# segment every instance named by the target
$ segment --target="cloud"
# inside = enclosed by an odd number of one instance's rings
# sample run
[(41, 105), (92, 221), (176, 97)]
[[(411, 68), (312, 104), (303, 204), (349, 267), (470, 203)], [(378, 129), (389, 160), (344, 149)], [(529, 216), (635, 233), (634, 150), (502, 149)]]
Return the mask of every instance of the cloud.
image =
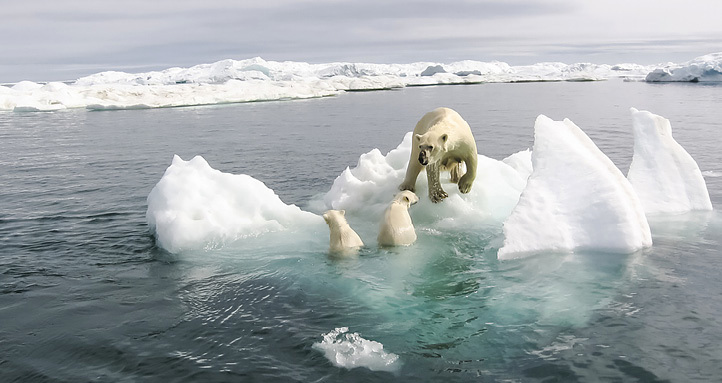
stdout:
[[(666, 44), (691, 59), (694, 55), (707, 53), (722, 45), (722, 26), (717, 17), (722, 6), (717, 0), (704, 0), (705, 12), (675, 3), (675, 7), (653, 0), (589, 2), (570, 0), (452, 0), (443, 2), (428, 0), (369, 1), (335, 0), (268, 0), (260, 1), (203, 0), (98, 2), (94, 0), (68, 0), (11, 2), (3, 7), (4, 22), (0, 24), (0, 35), (14, 37), (3, 42), (1, 81), (16, 81), (27, 78), (47, 80), (59, 75), (76, 77), (103, 70), (125, 70), (129, 68), (160, 69), (172, 66), (186, 66), (229, 58), (263, 57), (270, 60), (325, 61), (407, 62), (415, 61), (496, 60), (528, 65), (534, 61), (607, 61), (616, 57), (650, 64), (671, 51), (660, 47)], [(48, 77), (36, 78), (38, 72)]]

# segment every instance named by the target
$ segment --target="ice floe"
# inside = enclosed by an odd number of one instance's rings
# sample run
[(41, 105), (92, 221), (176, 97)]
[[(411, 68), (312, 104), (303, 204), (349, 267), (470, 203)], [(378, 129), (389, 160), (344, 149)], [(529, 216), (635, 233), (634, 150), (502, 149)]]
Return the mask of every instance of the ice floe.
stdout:
[[(427, 197), (427, 180), (423, 171), (417, 181), (417, 193), (421, 200), (409, 212), (420, 234), (448, 230), (489, 237), (489, 230), (502, 232), (497, 255), (499, 259), (519, 258), (538, 253), (586, 251), (629, 253), (653, 245), (646, 214), (674, 213), (712, 209), (705, 183), (697, 164), (672, 137), (669, 122), (662, 117), (632, 109), (632, 125), (635, 133), (634, 158), (627, 178), (578, 126), (569, 120), (554, 121), (542, 115), (537, 118), (534, 128), (534, 146), (499, 161), (479, 154), (477, 177), (470, 194), (461, 194), (445, 173), (441, 183), (450, 197), (435, 205)], [(360, 234), (376, 228), (383, 212), (403, 179), (411, 151), (411, 131), (397, 147), (384, 154), (377, 149), (361, 155), (355, 167), (348, 167), (334, 181), (328, 190), (309, 201), (307, 211), (285, 203), (260, 181), (249, 176), (224, 173), (214, 169), (200, 156), (186, 162), (176, 156), (148, 197), (147, 221), (160, 246), (171, 252), (214, 248), (249, 237), (256, 237), (272, 232), (296, 232), (316, 238), (326, 229), (319, 214), (328, 209), (344, 209), (354, 222), (363, 224)], [(301, 231), (310, 227), (315, 228), (313, 233)], [(717, 175), (707, 172), (709, 178)]]

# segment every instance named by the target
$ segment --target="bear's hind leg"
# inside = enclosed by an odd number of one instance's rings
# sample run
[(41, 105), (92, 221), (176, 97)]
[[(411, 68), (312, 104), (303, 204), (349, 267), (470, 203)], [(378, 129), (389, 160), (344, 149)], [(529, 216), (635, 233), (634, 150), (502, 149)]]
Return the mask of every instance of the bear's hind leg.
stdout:
[(426, 172), (427, 170), (428, 188), (429, 196), (430, 200), (434, 203), (440, 202), (448, 196), (448, 195), (443, 189), (440, 183), (439, 176), (440, 164), (437, 162), (427, 165)]
[(450, 181), (453, 183), (457, 184), (459, 181), (462, 175), (461, 163), (459, 162), (454, 161), (447, 165), (447, 169), (449, 170), (450, 176)]

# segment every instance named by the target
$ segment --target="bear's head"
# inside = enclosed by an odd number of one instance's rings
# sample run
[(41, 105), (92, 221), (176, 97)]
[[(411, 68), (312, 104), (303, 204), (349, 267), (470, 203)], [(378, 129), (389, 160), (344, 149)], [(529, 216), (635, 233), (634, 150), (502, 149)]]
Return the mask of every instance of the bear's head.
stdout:
[(411, 191), (406, 190), (400, 192), (395, 195), (393, 202), (401, 204), (407, 207), (407, 208), (419, 201), (418, 197), (415, 193)]
[(324, 219), (329, 226), (335, 226), (337, 227), (346, 224), (345, 214), (345, 210), (327, 210), (323, 215)]
[(421, 165), (425, 166), (431, 163), (437, 162), (441, 160), (443, 155), (447, 150), (448, 134), (434, 131), (429, 131), (422, 135), (417, 133), (415, 136), (415, 143), (419, 149), (419, 155), (418, 160)]

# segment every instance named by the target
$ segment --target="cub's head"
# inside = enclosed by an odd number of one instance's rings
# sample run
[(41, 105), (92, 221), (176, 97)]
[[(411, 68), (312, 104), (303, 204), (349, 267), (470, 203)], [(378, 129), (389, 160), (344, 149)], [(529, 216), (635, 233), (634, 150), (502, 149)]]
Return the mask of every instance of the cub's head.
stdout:
[(412, 205), (418, 202), (419, 200), (418, 196), (413, 192), (406, 190), (400, 192), (395, 195), (393, 202), (402, 204), (406, 206), (407, 208)]
[(346, 223), (345, 214), (345, 210), (327, 210), (323, 215), (324, 219), (329, 226), (339, 226)]
[(440, 134), (437, 132), (429, 131), (422, 135), (416, 134), (414, 138), (415, 142), (419, 149), (419, 155), (418, 160), (420, 164), (424, 166), (441, 160), (442, 155), (447, 151), (447, 147), (448, 135), (445, 133)]

